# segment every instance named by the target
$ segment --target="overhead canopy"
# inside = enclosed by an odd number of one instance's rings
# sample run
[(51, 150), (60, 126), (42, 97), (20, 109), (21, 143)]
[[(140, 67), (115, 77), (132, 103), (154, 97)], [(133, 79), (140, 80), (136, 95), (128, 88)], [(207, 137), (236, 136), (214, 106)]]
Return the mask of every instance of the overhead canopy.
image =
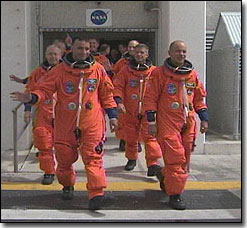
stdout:
[(241, 12), (221, 12), (216, 29), (215, 36), (212, 49), (224, 48), (226, 46), (241, 47)]

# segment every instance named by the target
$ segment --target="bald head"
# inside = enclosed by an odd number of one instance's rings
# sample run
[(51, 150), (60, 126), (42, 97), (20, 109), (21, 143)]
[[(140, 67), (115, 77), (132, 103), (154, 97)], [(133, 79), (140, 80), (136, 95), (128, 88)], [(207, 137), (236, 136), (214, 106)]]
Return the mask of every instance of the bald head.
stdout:
[(169, 51), (174, 47), (179, 44), (184, 44), (185, 46), (185, 43), (184, 42), (180, 40), (175, 40), (177, 41), (174, 41), (170, 44), (169, 49)]
[(173, 41), (170, 45), (168, 53), (171, 59), (171, 62), (176, 66), (181, 66), (183, 65), (186, 58), (187, 50), (187, 48), (184, 42), (180, 40), (175, 40), (177, 41)]

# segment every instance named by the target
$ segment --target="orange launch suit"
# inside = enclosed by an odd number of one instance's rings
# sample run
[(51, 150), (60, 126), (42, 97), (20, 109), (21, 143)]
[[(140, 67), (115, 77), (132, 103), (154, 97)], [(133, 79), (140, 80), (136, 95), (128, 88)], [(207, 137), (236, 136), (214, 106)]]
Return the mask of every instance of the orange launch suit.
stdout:
[[(129, 61), (129, 60), (123, 57), (124, 58), (119, 59), (113, 66), (113, 71), (114, 73), (113, 80), (117, 77), (118, 77), (117, 75), (121, 69), (127, 65), (128, 65)], [(118, 116), (118, 128), (115, 134), (117, 135), (115, 136), (119, 139), (125, 140), (125, 136), (123, 128), (124, 127), (123, 116), (124, 115), (120, 114)]]
[[(191, 68), (180, 72), (173, 68), (169, 68), (165, 65), (162, 66), (158, 67), (152, 72), (150, 79), (150, 87), (147, 88), (146, 95), (144, 99), (144, 111), (155, 111), (156, 113), (157, 140), (159, 141), (162, 151), (165, 166), (162, 171), (164, 178), (163, 184), (164, 184), (167, 195), (172, 195), (181, 194), (184, 190), (188, 175), (187, 170), (190, 159), (191, 153), (193, 151), (194, 143), (196, 136), (196, 126), (195, 113), (208, 108), (207, 107), (203, 100), (206, 94), (202, 84), (198, 79), (197, 73)], [(186, 106), (188, 106), (188, 112), (186, 115)]]
[[(53, 105), (54, 100), (52, 95), (41, 102), (40, 102), (35, 111), (33, 126), (33, 130), (34, 146), (39, 150), (38, 157), (40, 168), (46, 174), (55, 174), (55, 164), (53, 146), (54, 148), (53, 131)], [(27, 90), (33, 90), (38, 87), (38, 84), (47, 78), (48, 73), (52, 67), (51, 66), (47, 67), (43, 64), (37, 68), (33, 71), (28, 79)]]
[[(42, 102), (46, 96), (50, 96), (57, 91), (57, 102), (55, 108), (54, 135), (55, 153), (58, 164), (56, 173), (59, 183), (65, 187), (70, 186), (74, 186), (76, 177), (73, 167), (73, 163), (77, 161), (79, 151), (85, 166), (87, 177), (87, 187), (89, 199), (99, 195), (104, 195), (103, 188), (106, 188), (106, 182), (105, 171), (102, 160), (103, 154), (102, 146), (105, 138), (105, 114), (104, 109), (116, 108), (116, 104), (113, 98), (113, 86), (102, 65), (93, 61), (92, 55), (90, 65), (85, 64), (83, 65), (71, 64), (66, 61), (66, 56), (63, 62), (56, 66), (49, 74), (48, 80), (39, 85), (39, 89), (31, 92), (38, 96), (38, 103)], [(79, 118), (79, 127), (81, 131), (81, 136), (79, 142), (75, 138), (74, 131), (76, 127), (77, 118)], [(82, 86), (81, 100), (79, 100), (80, 91), (79, 86)], [(81, 110), (78, 117), (78, 108)]]
[(124, 136), (125, 134), (126, 146), (125, 155), (128, 160), (137, 160), (138, 156), (138, 151), (137, 149), (140, 133), (145, 145), (145, 155), (147, 167), (157, 164), (157, 160), (162, 157), (161, 149), (155, 137), (149, 134), (148, 133), (148, 124), (145, 116), (140, 109), (140, 103), (144, 96), (146, 88), (148, 85), (148, 79), (151, 73), (155, 68), (154, 66), (150, 66), (149, 68), (145, 67), (145, 69), (137, 70), (130, 65), (126, 65), (128, 66), (123, 67), (113, 81), (114, 85), (114, 98), (119, 97), (124, 105), (126, 110), (126, 114), (122, 114), (124, 127), (123, 128)]

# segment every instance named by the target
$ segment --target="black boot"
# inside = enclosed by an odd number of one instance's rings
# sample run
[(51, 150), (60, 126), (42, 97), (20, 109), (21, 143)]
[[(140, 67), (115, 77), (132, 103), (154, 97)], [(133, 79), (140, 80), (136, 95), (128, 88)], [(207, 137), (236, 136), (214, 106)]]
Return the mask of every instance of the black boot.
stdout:
[(138, 142), (138, 153), (142, 152), (142, 147), (140, 142)]
[(69, 200), (73, 199), (74, 195), (74, 187), (73, 186), (71, 187), (72, 186), (68, 186), (63, 188), (62, 199), (65, 200)]
[(162, 173), (162, 169), (161, 167), (159, 171), (158, 169), (158, 173), (157, 171), (156, 176), (160, 183), (160, 189), (165, 193), (166, 193), (165, 188), (164, 181), (164, 177)]
[(49, 185), (53, 183), (54, 179), (54, 174), (44, 174), (43, 178), (41, 182), (41, 184), (45, 185)]
[(101, 196), (97, 196), (93, 197), (93, 198), (89, 200), (89, 210), (92, 210), (93, 211), (101, 209), (103, 207), (109, 206), (109, 205), (113, 204), (114, 201), (113, 198), (109, 197)]
[(171, 195), (169, 198), (169, 206), (172, 208), (176, 210), (184, 210), (186, 209), (186, 205), (182, 199), (181, 198), (179, 194), (177, 195)]
[(125, 151), (125, 146), (126, 142), (125, 141), (121, 139), (119, 143), (119, 151)]
[(161, 169), (162, 168), (158, 165), (152, 165), (149, 167), (148, 168), (147, 176), (156, 176), (157, 174)]
[(134, 169), (136, 165), (136, 160), (128, 160), (128, 161), (125, 167), (125, 170), (129, 171)]

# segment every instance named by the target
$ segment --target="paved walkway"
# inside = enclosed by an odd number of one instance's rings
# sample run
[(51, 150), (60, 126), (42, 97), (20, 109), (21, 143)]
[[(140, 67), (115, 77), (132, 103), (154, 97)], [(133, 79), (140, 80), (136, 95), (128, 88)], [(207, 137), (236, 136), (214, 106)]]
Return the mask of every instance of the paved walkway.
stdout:
[[(147, 168), (145, 162), (144, 152), (139, 153), (139, 157), (136, 168), (132, 171), (125, 171), (124, 166), (127, 161), (123, 152), (118, 151), (118, 140), (110, 134), (105, 146), (104, 166), (106, 170), (108, 185), (106, 193), (115, 197), (117, 203), (115, 205), (95, 213), (89, 212), (86, 208), (87, 203), (86, 190), (86, 177), (83, 164), (80, 158), (74, 165), (77, 175), (77, 184), (75, 185), (76, 199), (67, 205), (64, 206), (60, 198), (61, 190), (61, 186), (55, 181), (51, 186), (45, 186), (40, 184), (42, 173), (39, 169), (34, 149), (29, 153), (25, 151), (20, 152), (19, 158), (20, 162), (18, 174), (13, 172), (13, 152), (2, 152), (2, 165), (1, 169), (2, 185), (2, 202), (6, 202), (2, 207), (2, 218), (6, 221), (58, 221), (101, 222), (118, 221), (122, 222), (126, 221), (139, 222), (170, 222), (199, 221), (203, 222), (216, 221), (240, 221), (241, 217), (241, 154), (237, 151), (231, 155), (208, 154), (204, 155), (193, 154), (191, 161), (191, 169), (184, 196), (189, 205), (188, 209), (182, 212), (171, 210), (166, 206), (168, 198), (160, 191), (158, 182), (156, 178), (151, 178), (146, 176)], [(54, 203), (51, 197), (55, 197), (58, 207), (53, 208)], [(200, 202), (208, 202), (203, 208)], [(159, 164), (164, 165), (161, 159)], [(48, 197), (42, 199), (45, 194)], [(14, 201), (12, 195), (16, 196)], [(152, 206), (152, 200), (155, 200)], [(28, 201), (29, 198), (33, 200)]]

